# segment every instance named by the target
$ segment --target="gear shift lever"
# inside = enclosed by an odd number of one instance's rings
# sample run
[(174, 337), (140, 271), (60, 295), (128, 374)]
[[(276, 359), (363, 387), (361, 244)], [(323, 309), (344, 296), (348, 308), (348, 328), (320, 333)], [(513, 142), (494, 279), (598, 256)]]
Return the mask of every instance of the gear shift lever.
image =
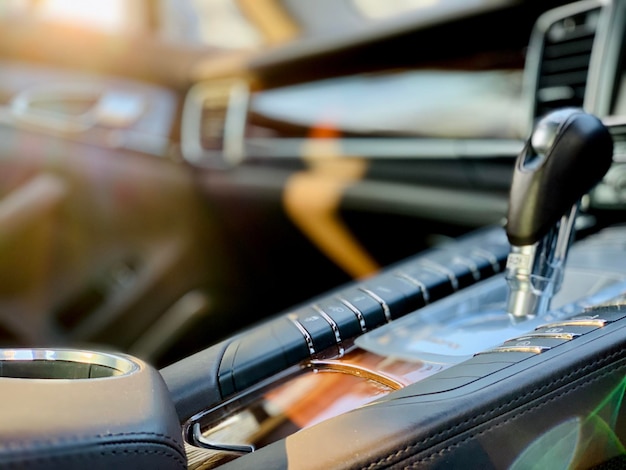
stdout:
[(539, 121), (523, 151), (517, 159), (511, 187), (506, 232), (512, 247), (506, 266), (506, 277), (509, 287), (507, 310), (515, 321), (521, 321), (544, 313), (549, 309), (550, 301), (560, 288), (568, 249), (574, 234), (574, 224), (581, 197), (600, 181), (611, 165), (613, 149), (612, 139), (606, 127), (595, 117), (579, 109), (568, 108), (551, 113)]
[(516, 162), (511, 189), (506, 233), (512, 246), (505, 275), (508, 286), (500, 276), (475, 286), (470, 294), (458, 293), (420, 310), (418, 315), (410, 315), (357, 339), (357, 345), (378, 354), (445, 364), (460, 362), (479, 352), (514, 339), (547, 322), (559, 318), (559, 312), (549, 312), (551, 299), (560, 287), (568, 250), (574, 231), (574, 224), (581, 197), (600, 181), (612, 162), (613, 142), (607, 128), (595, 117), (579, 109), (567, 108), (552, 113), (540, 120)]

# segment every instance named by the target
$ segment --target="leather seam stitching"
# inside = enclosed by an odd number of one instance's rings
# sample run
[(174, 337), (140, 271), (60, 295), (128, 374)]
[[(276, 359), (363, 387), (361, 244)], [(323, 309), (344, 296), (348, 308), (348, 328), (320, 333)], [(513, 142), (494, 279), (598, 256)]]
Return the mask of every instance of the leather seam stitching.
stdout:
[[(583, 377), (588, 369), (595, 369), (597, 365), (602, 365), (613, 358), (622, 354), (622, 351), (617, 351), (607, 356), (583, 367), (557, 379), (549, 382), (539, 388), (526, 393), (498, 406), (498, 407), (465, 420), (446, 430), (425, 438), (419, 441), (371, 463), (365, 469), (371, 469), (399, 457), (417, 447), (435, 439), (454, 433), (457, 429), (492, 416), (497, 416), (499, 411), (527, 398), (536, 395), (541, 394), (542, 391), (555, 385), (561, 385), (573, 377), (576, 378), (576, 376)], [(594, 380), (597, 380), (603, 376), (615, 372), (611, 370), (606, 372)], [(586, 382), (575, 387), (572, 391), (590, 382)]]
[(462, 440), (446, 446), (435, 453), (411, 463), (411, 467), (419, 463), (428, 461), (444, 454), (452, 449), (461, 445), (467, 441), (479, 436), (483, 435), (524, 415), (535, 410), (540, 409), (554, 401), (562, 397), (570, 394), (574, 392), (578, 389), (594, 383), (615, 372), (616, 371), (607, 371), (602, 374), (594, 378), (579, 384), (570, 390), (564, 391), (543, 402), (536, 404), (517, 413), (502, 421), (493, 424), (486, 429), (474, 434), (471, 434)]
[[(163, 456), (173, 460), (181, 466), (181, 468), (187, 468), (186, 462), (179, 456), (175, 454), (170, 450), (129, 449), (128, 449), (112, 449), (108, 450), (101, 450), (96, 453), (102, 457), (109, 455), (120, 455), (120, 456), (129, 454), (142, 455), (152, 455)], [(27, 466), (35, 464), (35, 462), (53, 462), (66, 459), (77, 461), (83, 459), (91, 459), (93, 455), (87, 455), (80, 453), (69, 455), (67, 455), (33, 456), (26, 459), (31, 463), (26, 463), (26, 464)], [(6, 465), (21, 468), (25, 464), (25, 462), (11, 462)]]
[[(169, 435), (160, 433), (146, 432), (129, 432), (125, 433), (98, 434), (85, 436), (62, 437), (53, 439), (28, 440), (27, 444), (15, 442), (0, 444), (0, 450), (31, 450), (36, 447), (47, 445), (69, 444), (76, 443), (89, 444), (92, 439), (127, 437), (140, 436), (145, 438), (154, 437), (163, 438), (175, 447), (175, 449), (184, 454), (184, 449), (176, 439)], [(104, 442), (101, 444), (115, 444), (115, 442)]]

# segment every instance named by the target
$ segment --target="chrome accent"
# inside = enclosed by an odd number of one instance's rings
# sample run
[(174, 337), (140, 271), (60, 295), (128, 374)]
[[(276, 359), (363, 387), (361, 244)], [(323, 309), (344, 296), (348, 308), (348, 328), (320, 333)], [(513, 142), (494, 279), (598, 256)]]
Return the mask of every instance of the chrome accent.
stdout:
[(526, 352), (535, 354), (539, 354), (551, 349), (550, 347), (542, 346), (500, 346), (476, 353), (475, 355), (489, 354), (493, 353), (508, 352)]
[[(587, 86), (584, 103), (584, 108), (590, 112), (600, 117), (610, 116), (614, 89), (616, 80), (620, 80), (622, 76), (618, 68), (620, 61), (620, 54), (623, 54), (626, 13), (626, 5), (623, 1), (615, 0), (604, 0), (600, 2), (602, 7), (594, 41), (587, 81)], [(589, 9), (593, 8), (591, 1)]]
[(359, 288), (359, 291), (360, 290), (371, 297), (380, 304), (383, 309), (386, 320), (388, 323), (392, 321), (390, 309), (386, 302), (380, 297), (375, 293), (368, 289), (364, 288)]
[(192, 429), (191, 440), (190, 444), (205, 449), (227, 452), (244, 453), (251, 453), (255, 451), (255, 447), (253, 445), (243, 444), (216, 444), (211, 442), (202, 435), (200, 423), (194, 423)]
[(575, 333), (561, 332), (557, 333), (543, 332), (539, 332), (537, 333), (531, 333), (521, 336), (513, 338), (507, 340), (507, 342), (512, 341), (540, 338), (555, 339), (571, 340), (582, 335)]
[(374, 381), (386, 386), (394, 390), (398, 390), (405, 387), (405, 384), (387, 375), (372, 370), (365, 367), (340, 361), (330, 360), (312, 360), (306, 365), (317, 372), (334, 372), (346, 374)]
[(313, 343), (312, 338), (308, 331), (301, 325), (302, 324), (289, 313), (286, 317), (296, 326), (303, 336), (306, 342), (310, 354), (312, 355), (317, 354)]
[(486, 259), (491, 265), (495, 273), (500, 272), (500, 266), (497, 257), (492, 253), (487, 250), (480, 248), (473, 248), (471, 253), (475, 255)]
[(549, 328), (563, 327), (572, 326), (588, 326), (601, 328), (607, 325), (608, 321), (600, 318), (578, 318), (574, 319), (565, 320), (544, 324), (537, 327), (536, 329)]
[[(281, 137), (277, 138), (249, 138), (245, 140), (246, 154), (257, 158), (278, 159), (297, 159), (301, 157), (305, 146), (309, 152), (321, 157), (329, 156), (336, 157), (338, 147), (343, 158), (374, 158), (379, 157), (412, 160), (420, 160), (436, 158), (441, 159), (456, 159), (465, 157), (478, 159), (506, 157), (513, 157), (521, 151), (524, 145), (523, 140), (511, 139), (444, 139), (413, 137), (360, 138), (356, 137), (326, 138), (298, 138)], [(328, 152), (331, 147), (335, 150), (332, 155)], [(329, 140), (336, 146), (328, 146)]]
[(419, 288), (422, 294), (422, 297), (426, 306), (428, 304), (430, 300), (430, 296), (425, 284), (420, 281), (412, 276), (408, 274), (403, 271), (399, 271), (394, 275), (405, 280), (413, 284)]
[[(182, 116), (181, 131), (181, 151), (183, 158), (191, 164), (209, 167), (230, 167), (238, 165), (245, 158), (245, 148), (244, 141), (250, 91), (246, 82), (242, 80), (235, 81), (210, 81), (199, 83), (190, 88), (185, 99)], [(202, 145), (202, 123), (205, 100), (218, 97), (225, 91), (224, 102), (225, 113), (222, 146), (222, 150), (206, 150)]]
[(478, 269), (477, 264), (471, 260), (467, 258), (465, 258), (461, 255), (455, 255), (452, 261), (454, 263), (461, 264), (464, 266), (468, 267), (472, 274), (473, 279), (476, 281), (480, 281), (480, 273)]
[(455, 292), (459, 290), (459, 284), (457, 279), (455, 275), (451, 270), (444, 266), (429, 259), (421, 260), (416, 264), (418, 265), (443, 274), (447, 276), (451, 283), (452, 287)]
[(507, 261), (505, 277), (509, 286), (509, 291), (507, 303), (507, 311), (515, 321), (522, 321), (546, 313), (549, 309), (552, 298), (561, 288), (564, 267), (568, 252), (574, 233), (574, 225), (579, 203), (575, 203), (569, 213), (563, 216), (557, 224), (540, 240), (532, 245), (512, 246)]
[(338, 300), (352, 311), (356, 316), (359, 322), (359, 324), (363, 333), (364, 333), (368, 330), (367, 329), (363, 315), (352, 303), (345, 299), (341, 297), (338, 297)]
[[(112, 374), (111, 377), (118, 377), (130, 374), (140, 369), (138, 364), (126, 357), (103, 352), (97, 352), (84, 350), (70, 349), (56, 349), (38, 348), (36, 349), (0, 349), (0, 377), (7, 377), (2, 375), (2, 362), (19, 363), (24, 363), (25, 366), (29, 363), (37, 361), (40, 362), (49, 362), (52, 368), (55, 362), (75, 363), (81, 364), (101, 366), (108, 368), (121, 374)], [(75, 380), (87, 379), (92, 380), (96, 378), (83, 377)]]
[(322, 316), (329, 324), (334, 334), (338, 349), (339, 349), (339, 357), (343, 356), (345, 352), (345, 349), (342, 344), (342, 339), (340, 334), (339, 329), (335, 321), (327, 314), (316, 304), (311, 307)]

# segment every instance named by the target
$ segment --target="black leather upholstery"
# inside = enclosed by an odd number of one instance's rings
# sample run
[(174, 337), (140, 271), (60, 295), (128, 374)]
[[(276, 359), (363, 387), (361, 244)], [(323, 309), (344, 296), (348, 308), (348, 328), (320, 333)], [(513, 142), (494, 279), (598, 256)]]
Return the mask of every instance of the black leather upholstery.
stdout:
[(183, 469), (187, 466), (178, 419), (167, 389), (159, 373), (141, 361), (132, 359), (138, 366), (131, 374), (101, 378), (73, 379), (0, 378), (0, 468), (57, 469), (141, 469)]
[(568, 468), (588, 468), (623, 463), (624, 448), (621, 442), (626, 438), (626, 412), (620, 407), (626, 386), (626, 320), (620, 320), (593, 332), (456, 389), (438, 393), (424, 393), (418, 383), (391, 394), (379, 401), (299, 432), (283, 440), (227, 464), (224, 468), (252, 468), (262, 461), (265, 468), (311, 468), (322, 469), (345, 468), (373, 468), (481, 469)]

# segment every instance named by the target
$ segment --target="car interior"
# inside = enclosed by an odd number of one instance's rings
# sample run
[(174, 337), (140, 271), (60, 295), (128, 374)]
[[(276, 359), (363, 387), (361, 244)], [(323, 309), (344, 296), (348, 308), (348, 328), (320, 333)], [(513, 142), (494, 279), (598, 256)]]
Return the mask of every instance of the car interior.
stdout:
[(609, 469), (626, 467), (626, 263), (626, 2), (622, 0), (148, 0), (5, 0), (0, 6), (0, 411), (0, 465), (7, 468), (348, 469), (360, 468), (493, 469)]

